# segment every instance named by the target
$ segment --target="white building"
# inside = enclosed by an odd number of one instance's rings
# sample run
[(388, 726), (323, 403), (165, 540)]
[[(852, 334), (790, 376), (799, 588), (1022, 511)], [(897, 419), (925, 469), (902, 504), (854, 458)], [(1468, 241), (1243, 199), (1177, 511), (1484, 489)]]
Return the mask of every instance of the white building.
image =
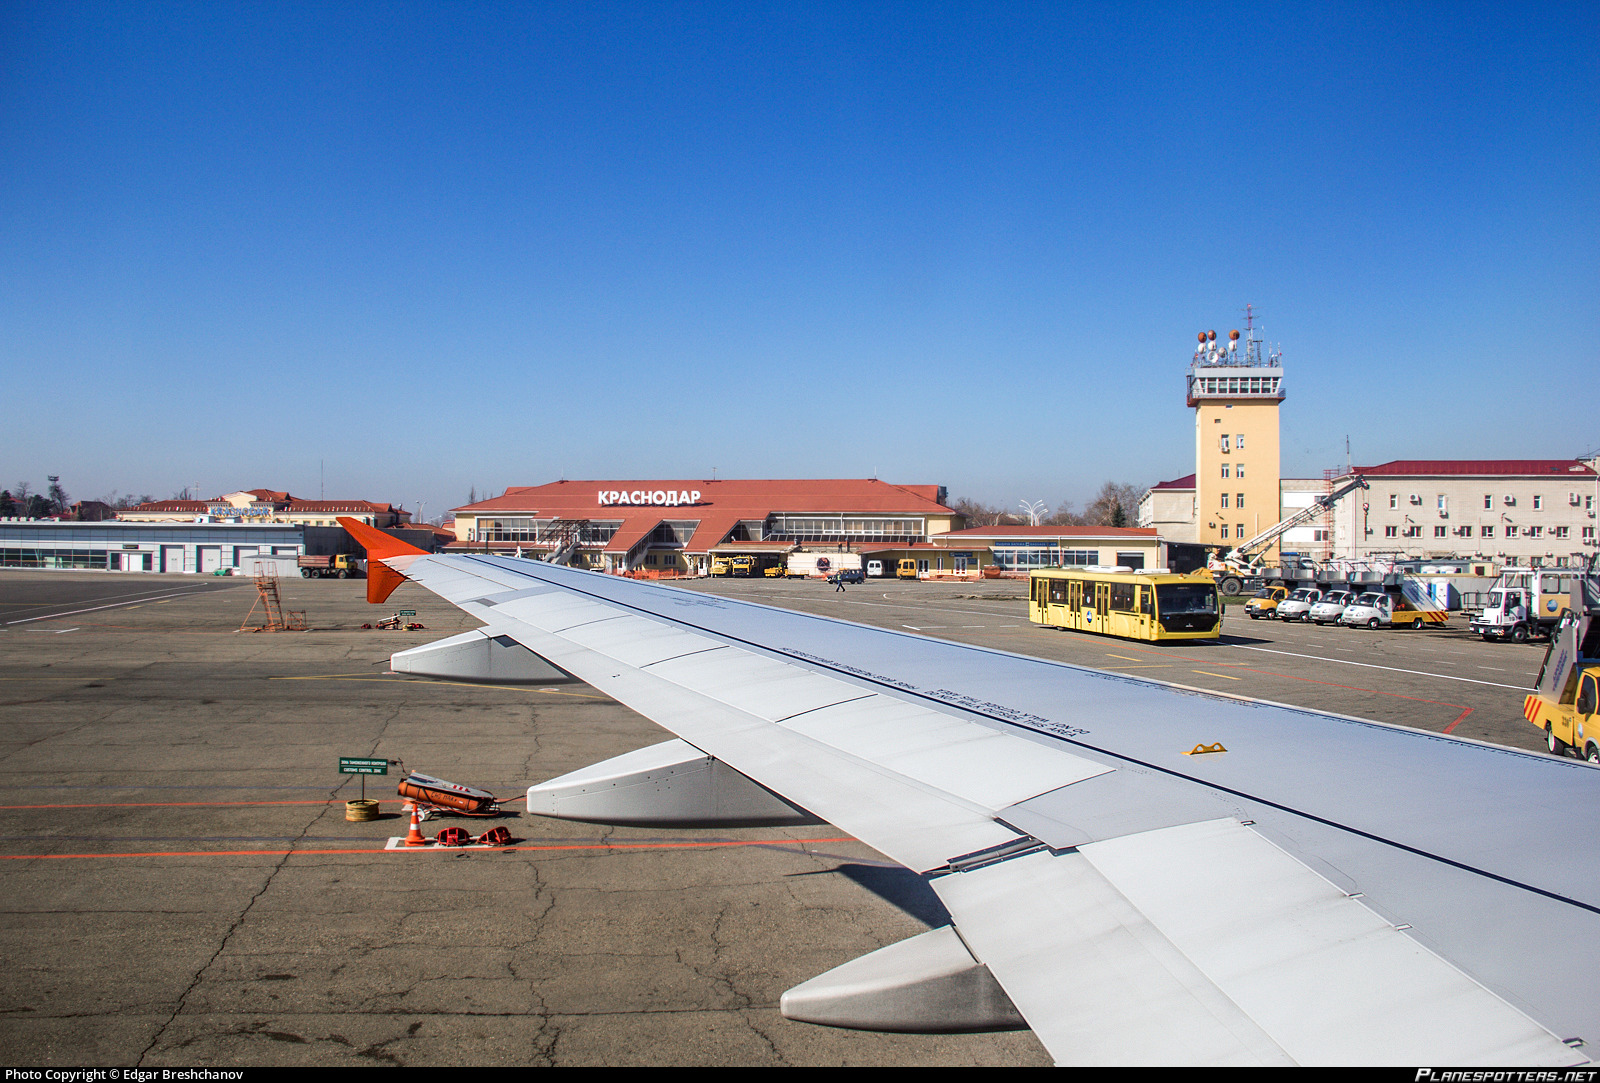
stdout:
[(1600, 502), (1600, 460), (1399, 460), (1375, 466), (1354, 468), (1347, 477), (1358, 474), (1368, 479), (1371, 489), (1346, 496), (1333, 511), (1335, 556), (1361, 559), (1369, 556), (1425, 559), (1477, 558), (1512, 564), (1571, 565), (1596, 552), (1596, 507)]

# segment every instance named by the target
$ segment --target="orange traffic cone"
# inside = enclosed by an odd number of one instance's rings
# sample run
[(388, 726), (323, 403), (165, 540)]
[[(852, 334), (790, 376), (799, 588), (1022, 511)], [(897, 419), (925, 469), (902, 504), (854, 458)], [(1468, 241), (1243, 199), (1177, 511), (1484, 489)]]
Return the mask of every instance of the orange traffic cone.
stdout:
[(411, 815), (409, 831), (403, 843), (408, 846), (427, 846), (431, 841), (422, 835), (417, 810), (413, 807)]

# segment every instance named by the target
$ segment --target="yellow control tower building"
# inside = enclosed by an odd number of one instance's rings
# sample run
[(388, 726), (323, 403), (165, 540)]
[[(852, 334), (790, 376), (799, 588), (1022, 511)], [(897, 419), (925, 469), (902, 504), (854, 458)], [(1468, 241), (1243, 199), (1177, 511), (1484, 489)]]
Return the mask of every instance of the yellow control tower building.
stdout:
[(1201, 332), (1188, 375), (1187, 404), (1195, 409), (1196, 439), (1195, 504), (1197, 543), (1226, 550), (1274, 526), (1280, 519), (1280, 468), (1279, 407), (1285, 394), (1280, 350), (1272, 349), (1264, 352), (1247, 305), (1247, 332), (1242, 339), (1239, 330), (1231, 330), (1224, 342), (1215, 331)]

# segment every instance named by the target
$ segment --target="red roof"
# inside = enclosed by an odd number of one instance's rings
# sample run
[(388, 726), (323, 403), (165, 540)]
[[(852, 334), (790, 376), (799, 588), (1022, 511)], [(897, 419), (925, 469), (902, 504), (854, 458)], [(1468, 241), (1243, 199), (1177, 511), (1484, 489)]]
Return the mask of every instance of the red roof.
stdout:
[(205, 514), (211, 502), (192, 500), (165, 500), (143, 503), (124, 510), (131, 512), (180, 512), (190, 514)]
[(1120, 527), (1092, 525), (1082, 526), (1009, 526), (999, 525), (970, 528), (937, 535), (936, 540), (948, 539), (1017, 537), (1022, 538), (1061, 538), (1066, 539), (1113, 538), (1145, 539), (1155, 537), (1158, 532), (1154, 528)]
[(310, 500), (292, 499), (283, 510), (287, 512), (297, 512), (327, 514), (339, 512), (369, 512), (388, 513), (400, 510), (388, 503), (377, 503), (368, 501)]
[(1181, 478), (1160, 482), (1150, 488), (1153, 490), (1174, 489), (1195, 489), (1196, 474), (1192, 473)]
[(1400, 476), (1446, 476), (1595, 477), (1595, 471), (1585, 462), (1573, 459), (1554, 460), (1396, 460), (1379, 465), (1353, 468), (1346, 476), (1357, 474), (1369, 477)]
[(952, 509), (938, 502), (938, 485), (897, 485), (874, 479), (677, 480), (601, 480), (561, 481), (538, 486), (511, 486), (500, 496), (454, 509), (456, 515), (523, 517), (545, 519), (621, 521), (621, 525), (604, 550), (614, 552), (630, 550), (663, 521), (694, 522), (698, 524), (684, 550), (704, 553), (722, 543), (741, 521), (761, 521), (772, 515), (955, 515)]
[[(953, 510), (938, 502), (938, 485), (897, 485), (874, 479), (795, 479), (749, 480), (635, 479), (563, 481), (537, 486), (509, 487), (503, 495), (452, 510), (484, 516), (495, 513), (578, 518), (615, 518), (629, 508), (648, 506), (669, 518), (697, 518), (714, 509), (722, 513), (738, 512), (745, 519), (763, 518), (773, 512), (792, 514), (819, 513), (950, 514)], [(699, 492), (699, 499), (694, 504), (657, 503), (611, 500), (602, 503), (600, 493), (641, 494), (676, 494)]]

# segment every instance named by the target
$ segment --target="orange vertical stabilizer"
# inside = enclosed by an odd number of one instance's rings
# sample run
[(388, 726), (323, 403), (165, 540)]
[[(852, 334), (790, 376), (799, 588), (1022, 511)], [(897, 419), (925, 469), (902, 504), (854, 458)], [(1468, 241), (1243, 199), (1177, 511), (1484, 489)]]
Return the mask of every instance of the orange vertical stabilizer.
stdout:
[(368, 558), (367, 577), (367, 600), (373, 604), (382, 603), (405, 580), (405, 576), (382, 562), (387, 558), (426, 555), (426, 551), (395, 538), (353, 518), (340, 516), (337, 521), (366, 549)]

